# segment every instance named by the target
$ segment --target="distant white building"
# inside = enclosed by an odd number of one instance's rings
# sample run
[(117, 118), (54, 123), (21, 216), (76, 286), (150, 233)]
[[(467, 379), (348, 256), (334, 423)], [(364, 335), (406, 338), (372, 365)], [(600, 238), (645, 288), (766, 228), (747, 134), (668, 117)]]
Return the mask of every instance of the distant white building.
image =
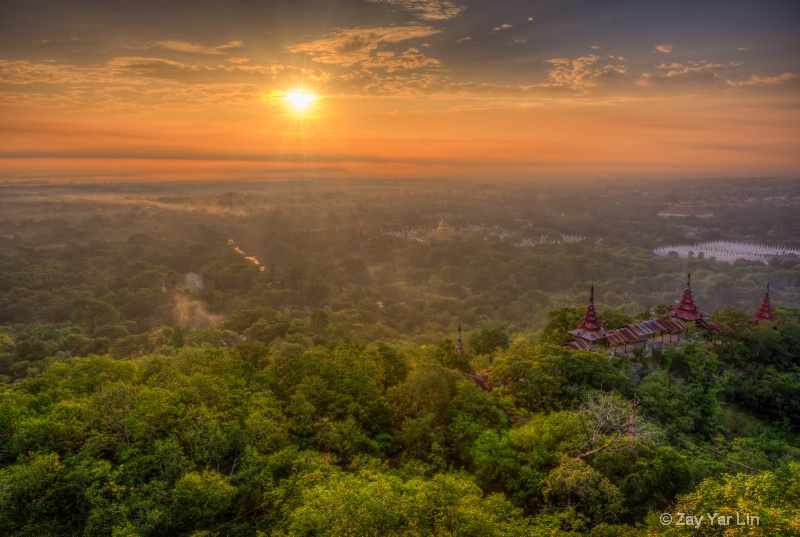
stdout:
[(674, 251), (681, 258), (703, 255), (706, 259), (714, 258), (718, 261), (732, 263), (738, 259), (767, 263), (774, 257), (793, 255), (800, 255), (800, 250), (796, 249), (758, 244), (724, 241), (716, 241), (712, 242), (698, 243), (692, 245), (680, 245), (663, 247), (654, 250), (655, 255), (665, 256)]
[(185, 274), (184, 277), (183, 286), (191, 292), (201, 292), (204, 288), (204, 280), (202, 276), (192, 272)]

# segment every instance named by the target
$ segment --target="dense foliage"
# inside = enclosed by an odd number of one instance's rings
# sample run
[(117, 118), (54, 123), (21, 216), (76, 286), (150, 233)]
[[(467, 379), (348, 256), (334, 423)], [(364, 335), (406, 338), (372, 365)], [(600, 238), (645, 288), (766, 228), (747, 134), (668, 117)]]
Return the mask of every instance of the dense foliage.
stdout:
[[(582, 315), (588, 283), (596, 281), (599, 315), (608, 328), (665, 313), (682, 288), (686, 260), (655, 257), (643, 242), (670, 239), (684, 226), (642, 218), (641, 226), (590, 241), (521, 247), (514, 241), (475, 236), (444, 242), (422, 242), (383, 233), (377, 224), (411, 225), (429, 199), (412, 194), (409, 205), (370, 207), (371, 187), (344, 197), (334, 191), (313, 196), (273, 187), (282, 204), (258, 208), (260, 197), (238, 197), (243, 213), (219, 203), (192, 208), (193, 198), (161, 198), (118, 206), (82, 201), (27, 206), (0, 227), (0, 534), (20, 536), (75, 535), (153, 536), (162, 535), (685, 535), (685, 527), (661, 524), (661, 513), (757, 517), (759, 525), (733, 528), (754, 535), (800, 535), (800, 303), (800, 267), (795, 259), (777, 259), (770, 265), (693, 260), (697, 301), (723, 329), (711, 342), (702, 337), (655, 353), (569, 352), (560, 346)], [(549, 232), (589, 233), (595, 223), (572, 218), (555, 226), (547, 210), (562, 211), (572, 198), (554, 195), (528, 210), (507, 196), (458, 199), (482, 219), (497, 213), (497, 225), (511, 226), (523, 214)], [(755, 325), (747, 319), (762, 297), (768, 271), (779, 325)], [(728, 233), (749, 229), (747, 217), (713, 222)], [(777, 233), (792, 234), (796, 221), (779, 214), (772, 222)], [(729, 528), (706, 519), (694, 534), (721, 535)], [(455, 352), (458, 322), (464, 327), (464, 353)], [(600, 234), (615, 212), (600, 210)], [(262, 261), (264, 270), (235, 250), (235, 245)], [(482, 390), (472, 372), (489, 374)], [(187, 279), (189, 272), (202, 276), (202, 287)]]

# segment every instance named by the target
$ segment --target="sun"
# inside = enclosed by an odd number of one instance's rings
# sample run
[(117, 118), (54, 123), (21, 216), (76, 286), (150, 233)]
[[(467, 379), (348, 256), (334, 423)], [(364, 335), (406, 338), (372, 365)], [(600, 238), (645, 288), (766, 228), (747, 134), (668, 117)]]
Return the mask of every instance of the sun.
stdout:
[(297, 91), (286, 93), (286, 100), (296, 109), (300, 111), (306, 110), (310, 106), (313, 101), (317, 100), (316, 95)]

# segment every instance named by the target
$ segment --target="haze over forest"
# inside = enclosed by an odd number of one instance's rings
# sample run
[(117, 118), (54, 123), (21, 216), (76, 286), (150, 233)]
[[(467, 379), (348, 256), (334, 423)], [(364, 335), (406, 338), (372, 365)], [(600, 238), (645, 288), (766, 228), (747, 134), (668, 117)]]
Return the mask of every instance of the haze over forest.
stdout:
[[(371, 179), (226, 183), (123, 183), (0, 187), (0, 454), (0, 529), (8, 535), (369, 535), (682, 535), (682, 526), (661, 524), (661, 513), (716, 513), (759, 518), (754, 531), (792, 536), (798, 532), (800, 389), (800, 261), (800, 181), (763, 180), (540, 183), (388, 180)], [(694, 301), (710, 322), (676, 335), (656, 334), (630, 346), (607, 342), (588, 350), (566, 350), (594, 289), (597, 316), (608, 331), (668, 318), (691, 270)], [(655, 254), (657, 247), (721, 243), (772, 248), (769, 258), (726, 262), (702, 255)], [(704, 216), (666, 217), (658, 214), (684, 199), (697, 200)], [(774, 323), (754, 323), (750, 317), (763, 301), (768, 284)], [(716, 535), (721, 528), (707, 522), (703, 534)]]
[(4, 0), (0, 5), (0, 535), (17, 536), (559, 536), (800, 535), (800, 56), (797, 1), (657, 1), (247, 0), (100, 1)]

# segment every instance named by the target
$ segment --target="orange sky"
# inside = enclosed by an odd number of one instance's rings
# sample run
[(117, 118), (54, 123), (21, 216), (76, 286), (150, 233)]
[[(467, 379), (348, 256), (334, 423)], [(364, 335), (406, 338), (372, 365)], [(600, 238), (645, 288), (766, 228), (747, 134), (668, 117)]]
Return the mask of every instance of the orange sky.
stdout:
[[(251, 12), (247, 2), (208, 2), (205, 10), (179, 1), (163, 14), (164, 24), (148, 24), (126, 3), (116, 11), (98, 12), (92, 2), (60, 18), (56, 12), (41, 25), (42, 5), (15, 1), (3, 8), (0, 45), (0, 181), (53, 180), (257, 179), (287, 176), (611, 177), (616, 176), (797, 176), (800, 160), (800, 102), (796, 42), (785, 19), (798, 11), (785, 2), (764, 3), (784, 10), (751, 15), (760, 28), (747, 33), (712, 9), (696, 12), (702, 31), (690, 32), (680, 8), (689, 9), (689, 2), (654, 2), (648, 10), (629, 14), (624, 2), (609, 2), (606, 16), (601, 9), (579, 15), (544, 4), (507, 2), (491, 19), (484, 4), (426, 0), (353, 0), (351, 12), (307, 18), (330, 3), (302, 2), (286, 7), (277, 21), (274, 12)], [(296, 112), (284, 99), (285, 92), (299, 89), (318, 95), (306, 112)], [(733, 2), (739, 18), (762, 9), (750, 2)], [(230, 15), (225, 24), (214, 24), (222, 14)]]

